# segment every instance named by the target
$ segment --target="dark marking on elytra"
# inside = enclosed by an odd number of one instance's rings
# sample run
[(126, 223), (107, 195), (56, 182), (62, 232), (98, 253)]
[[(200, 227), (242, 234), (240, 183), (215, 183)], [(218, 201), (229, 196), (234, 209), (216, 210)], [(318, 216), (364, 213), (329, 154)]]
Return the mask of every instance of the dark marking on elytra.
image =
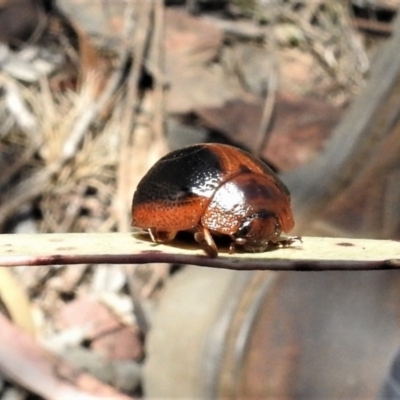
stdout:
[(240, 166), (240, 172), (243, 173), (248, 173), (252, 171), (246, 166), (242, 164)]

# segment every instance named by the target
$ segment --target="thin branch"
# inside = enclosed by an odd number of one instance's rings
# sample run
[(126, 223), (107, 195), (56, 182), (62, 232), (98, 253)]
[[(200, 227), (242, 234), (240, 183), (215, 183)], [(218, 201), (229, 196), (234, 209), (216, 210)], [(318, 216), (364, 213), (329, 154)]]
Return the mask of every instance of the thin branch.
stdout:
[(164, 47), (165, 33), (165, 19), (164, 4), (163, 0), (156, 0), (154, 4), (154, 25), (152, 41), (152, 46), (154, 49), (154, 58), (155, 66), (158, 72), (155, 77), (155, 94), (156, 98), (154, 123), (155, 127), (155, 135), (158, 140), (162, 142), (165, 140), (165, 121), (166, 117), (165, 100), (165, 51)]
[[(270, 38), (264, 44), (265, 51), (269, 53), (270, 62), (267, 85), (261, 117), (258, 129), (255, 138), (255, 145), (253, 148), (257, 150), (259, 157), (267, 145), (271, 135), (271, 127), (276, 101), (279, 80), (278, 73), (279, 69), (276, 56), (277, 52), (276, 38), (271, 28), (268, 28), (264, 36)], [(276, 13), (271, 13), (271, 19), (276, 21), (277, 17)]]
[(127, 400), (131, 399), (80, 370), (68, 364), (56, 356), (44, 349), (30, 336), (15, 326), (0, 313), (0, 356), (0, 369), (5, 376), (37, 394), (49, 400), (66, 400), (70, 399), (83, 400), (98, 400), (102, 399)]
[(85, 263), (126, 264), (164, 263), (187, 264), (217, 268), (240, 270), (313, 271), (342, 270), (367, 270), (400, 269), (400, 242), (388, 240), (307, 237), (291, 246), (261, 253), (244, 253), (228, 254), (227, 249), (221, 248), (218, 258), (208, 258), (194, 242), (175, 241), (169, 245), (154, 244), (145, 237), (130, 233), (71, 233), (67, 234), (14, 235), (10, 234), (0, 235), (0, 265), (9, 267), (24, 265), (29, 266), (48, 265), (81, 264)]
[(51, 181), (58, 169), (58, 164), (52, 164), (44, 169), (38, 171), (28, 178), (17, 184), (13, 189), (9, 191), (5, 197), (1, 198), (0, 219), (0, 230), (9, 218), (25, 204), (37, 197), (42, 193), (44, 189)]
[[(148, 44), (152, 29), (152, 23), (153, 1), (147, 1), (140, 4), (137, 8), (137, 15), (134, 34), (133, 32), (132, 39), (127, 41), (127, 50), (132, 56), (132, 64), (129, 75), (126, 82), (126, 88), (125, 106), (121, 120), (120, 139), (120, 152), (117, 173), (117, 179), (116, 198), (114, 206), (116, 212), (118, 228), (119, 231), (125, 231), (129, 230), (129, 223), (126, 217), (128, 213), (130, 205), (126, 200), (129, 196), (127, 195), (129, 186), (130, 168), (131, 163), (129, 161), (132, 157), (132, 148), (131, 144), (140, 103), (139, 83), (148, 48)], [(131, 30), (128, 18), (126, 24), (126, 30)]]
[(256, 144), (254, 147), (258, 151), (260, 155), (267, 145), (271, 134), (271, 128), (270, 130), (274, 109), (275, 107), (278, 85), (277, 68), (275, 60), (271, 63), (270, 72), (269, 70), (268, 88), (265, 96), (261, 119), (256, 137)]
[(5, 93), (5, 99), (8, 110), (12, 114), (16, 121), (19, 126), (23, 131), (32, 136), (32, 140), (35, 140), (37, 135), (38, 131), (37, 121), (35, 117), (28, 108), (26, 103), (17, 84), (12, 79), (2, 76), (0, 79), (0, 84), (4, 85)]

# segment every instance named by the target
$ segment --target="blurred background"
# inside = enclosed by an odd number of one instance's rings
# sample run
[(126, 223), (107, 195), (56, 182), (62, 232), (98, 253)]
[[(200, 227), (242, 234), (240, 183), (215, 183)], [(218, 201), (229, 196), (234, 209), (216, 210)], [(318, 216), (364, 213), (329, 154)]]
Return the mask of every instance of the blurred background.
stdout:
[[(400, 21), (398, 0), (30, 0), (0, 0), (0, 233), (99, 232), (129, 232), (131, 199), (136, 185), (147, 170), (167, 151), (200, 142), (230, 143), (252, 152), (276, 169), (291, 191), (296, 223), (294, 234), (341, 237), (357, 237), (398, 240), (400, 236)], [(0, 269), (0, 308), (12, 321), (38, 339), (42, 346), (134, 398), (280, 399), (400, 399), (400, 364), (394, 359), (400, 344), (400, 275), (396, 271), (356, 272), (237, 272), (178, 265), (151, 264), (134, 266), (94, 265)], [(0, 399), (39, 399), (13, 381), (3, 379), (0, 371)]]

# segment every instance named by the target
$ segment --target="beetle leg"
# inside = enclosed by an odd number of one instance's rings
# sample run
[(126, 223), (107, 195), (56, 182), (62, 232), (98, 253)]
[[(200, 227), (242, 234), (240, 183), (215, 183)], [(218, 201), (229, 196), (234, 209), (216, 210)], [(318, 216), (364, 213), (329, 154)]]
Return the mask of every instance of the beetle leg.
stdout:
[(281, 236), (277, 241), (271, 242), (274, 245), (272, 246), (276, 246), (289, 247), (290, 246), (297, 241), (300, 241), (298, 242), (302, 243), (302, 237), (300, 236)]
[(218, 255), (218, 251), (214, 241), (208, 229), (202, 226), (197, 226), (194, 235), (195, 240), (199, 243), (200, 247), (205, 251), (208, 256), (213, 258), (217, 256)]
[(233, 235), (230, 235), (230, 237), (232, 241), (230, 244), (229, 249), (229, 254), (234, 254), (235, 252), (235, 245), (238, 245), (243, 246), (247, 241), (247, 239), (245, 238), (237, 238)]
[(155, 229), (149, 228), (151, 229), (148, 229), (149, 234), (153, 242), (158, 243), (163, 243), (171, 241), (176, 237), (177, 232), (170, 232), (158, 231)]

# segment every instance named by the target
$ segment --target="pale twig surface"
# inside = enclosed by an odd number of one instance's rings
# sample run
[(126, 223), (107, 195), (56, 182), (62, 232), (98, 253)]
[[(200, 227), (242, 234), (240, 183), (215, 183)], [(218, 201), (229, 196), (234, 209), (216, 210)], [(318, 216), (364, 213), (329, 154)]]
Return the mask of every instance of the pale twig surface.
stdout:
[(310, 271), (396, 269), (400, 267), (400, 242), (387, 240), (371, 240), (363, 239), (306, 237), (288, 247), (260, 253), (237, 253), (230, 256), (223, 248), (217, 258), (207, 258), (194, 242), (174, 242), (170, 245), (155, 244), (132, 233), (74, 233), (76, 234), (0, 235), (0, 266), (37, 265), (56, 265), (89, 263), (124, 264), (169, 263), (180, 264), (190, 264), (218, 268), (241, 270), (295, 270)]

